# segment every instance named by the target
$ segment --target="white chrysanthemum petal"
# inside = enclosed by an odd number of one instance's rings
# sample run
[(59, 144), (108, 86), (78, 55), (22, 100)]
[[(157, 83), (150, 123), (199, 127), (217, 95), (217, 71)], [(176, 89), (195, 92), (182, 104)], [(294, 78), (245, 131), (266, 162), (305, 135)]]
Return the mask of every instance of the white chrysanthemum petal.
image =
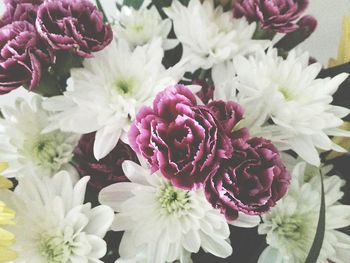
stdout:
[(286, 263), (283, 259), (283, 257), (279, 252), (278, 250), (273, 248), (270, 246), (268, 246), (262, 253), (259, 258), (257, 263)]
[(312, 141), (312, 138), (308, 137), (297, 137), (290, 139), (289, 143), (291, 144), (291, 149), (295, 151), (298, 155), (309, 163), (315, 166), (319, 166), (320, 164), (320, 160), (318, 152), (315, 148)]
[(212, 225), (207, 221), (201, 221), (200, 223), (200, 227), (202, 231), (206, 234), (210, 236), (211, 235), (214, 233), (214, 229)]
[[(93, 235), (87, 235), (87, 237), (86, 237), (89, 242), (89, 243), (91, 246), (90, 257), (88, 262), (91, 261), (97, 260), (105, 255), (107, 251), (107, 245), (105, 241), (100, 237)], [(83, 258), (81, 258), (84, 260), (87, 260)], [(102, 238), (104, 236), (103, 234)]]
[(128, 230), (133, 227), (133, 223), (130, 220), (130, 215), (126, 215), (116, 214), (111, 229), (114, 231), (121, 231)]
[(256, 227), (260, 222), (261, 221), (259, 216), (257, 216), (247, 215), (243, 213), (239, 213), (239, 217), (235, 220), (229, 223), (232, 225), (237, 226), (235, 227), (251, 228)]
[(120, 126), (122, 127), (123, 123), (119, 124), (121, 123), (116, 122), (116, 123), (112, 125), (106, 126), (96, 132), (94, 146), (93, 150), (96, 160), (99, 160), (103, 158), (110, 152), (115, 148), (116, 144), (117, 144), (121, 134), (121, 130)]
[(102, 189), (99, 194), (99, 202), (108, 206), (109, 206), (115, 210), (115, 211), (120, 212), (121, 208), (121, 205), (127, 200), (133, 196), (131, 190), (135, 188), (135, 185), (128, 183), (121, 182), (121, 183), (114, 184)]
[(76, 183), (73, 190), (72, 202), (72, 206), (76, 206), (83, 203), (85, 197), (86, 187), (90, 177), (86, 176), (85, 176)]
[(325, 219), (328, 221), (327, 225), (327, 229), (337, 229), (346, 227), (350, 225), (350, 206), (346, 205), (334, 205), (330, 207), (329, 206), (327, 213), (330, 216)]
[(201, 243), (204, 250), (218, 257), (226, 258), (232, 254), (232, 248), (230, 244), (223, 240), (215, 240), (211, 238), (207, 235), (206, 234), (201, 232), (200, 235), (201, 239)]
[(160, 236), (160, 237), (156, 242), (151, 244), (149, 247), (151, 247), (146, 251), (148, 252), (147, 257), (147, 263), (160, 262), (166, 262), (167, 260), (169, 248), (169, 242), (164, 242), (164, 236)]
[(148, 171), (139, 165), (136, 164), (136, 163), (129, 160), (127, 160), (122, 163), (122, 168), (124, 172), (127, 176), (130, 181), (134, 183), (145, 185), (147, 185), (148, 184), (146, 179), (145, 176), (146, 174), (147, 176)]
[[(133, 241), (134, 239), (131, 232), (126, 231), (123, 235), (121, 241), (119, 245), (119, 251), (118, 251), (121, 257), (121, 259), (133, 258), (136, 257), (137, 252), (134, 248), (134, 245)], [(140, 252), (139, 254), (141, 254)]]
[(74, 207), (68, 211), (64, 220), (64, 223), (69, 225), (73, 230), (73, 231), (78, 233), (82, 231), (87, 225), (89, 221), (89, 219), (83, 212), (84, 208), (83, 205), (81, 205)]
[(105, 236), (114, 219), (114, 214), (112, 210), (107, 206), (101, 205), (92, 209), (91, 208), (91, 212), (89, 216), (90, 219), (88, 224), (85, 229), (86, 233), (90, 233), (102, 238)]
[(326, 130), (327, 134), (331, 136), (346, 137), (350, 137), (350, 132), (345, 130), (343, 130), (336, 128), (332, 128), (334, 129), (328, 129)]
[(216, 100), (225, 100), (223, 101), (235, 100), (235, 96), (236, 92), (234, 88), (235, 86), (234, 80), (233, 76), (235, 75), (235, 68), (232, 62), (231, 61), (227, 61), (216, 65), (212, 68), (212, 75), (213, 81), (215, 84), (214, 96)]
[[(337, 176), (333, 176), (325, 178), (324, 188), (325, 194), (327, 197), (325, 201), (327, 206), (330, 206), (336, 204), (336, 202), (342, 198), (344, 194), (341, 188), (345, 185), (345, 181), (341, 179)], [(310, 181), (316, 186), (313, 187), (320, 187), (320, 182), (316, 179), (318, 178), (314, 178)]]
[(194, 253), (198, 252), (201, 244), (201, 240), (198, 232), (192, 229), (184, 235), (182, 241), (183, 247), (188, 251)]

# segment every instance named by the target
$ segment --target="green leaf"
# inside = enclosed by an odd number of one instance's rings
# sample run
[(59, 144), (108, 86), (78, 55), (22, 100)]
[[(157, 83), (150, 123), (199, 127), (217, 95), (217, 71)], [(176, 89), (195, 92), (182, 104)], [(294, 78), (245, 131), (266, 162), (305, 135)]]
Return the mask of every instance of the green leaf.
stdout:
[[(52, 75), (48, 72), (43, 72), (39, 83), (32, 91), (45, 97), (50, 97), (54, 96), (61, 95), (63, 94), (62, 89), (58, 80), (55, 76)], [(24, 86), (27, 90), (29, 88), (25, 86)]]
[(313, 263), (317, 262), (323, 243), (324, 238), (325, 234), (325, 225), (326, 221), (325, 216), (326, 209), (325, 204), (325, 197), (323, 180), (323, 176), (321, 171), (320, 170), (321, 184), (321, 204), (320, 208), (319, 217), (316, 234), (312, 245), (308, 255), (306, 259), (305, 263)]
[(68, 78), (70, 75), (70, 69), (78, 67), (82, 67), (83, 58), (80, 57), (71, 52), (61, 51), (57, 51), (55, 64), (53, 65), (51, 71), (52, 69), (53, 74), (63, 78)]
[(103, 16), (103, 20), (106, 24), (108, 21), (108, 20), (103, 8), (100, 2), (100, 0), (96, 0), (96, 3), (98, 8), (101, 12)]
[(264, 29), (262, 27), (260, 23), (257, 23), (256, 29), (253, 36), (253, 39), (259, 39), (257, 40), (266, 39), (272, 40), (273, 38), (276, 34), (276, 32), (272, 30)]
[(299, 28), (299, 29), (293, 32), (287, 34), (276, 43), (275, 47), (277, 48), (281, 48), (286, 51), (290, 51), (291, 50), (297, 46), (309, 37), (311, 33), (310, 32), (308, 29), (309, 28)]
[(143, 2), (143, 0), (125, 0), (123, 1), (123, 5), (125, 5), (131, 7), (132, 7), (137, 10), (138, 9), (140, 8)]

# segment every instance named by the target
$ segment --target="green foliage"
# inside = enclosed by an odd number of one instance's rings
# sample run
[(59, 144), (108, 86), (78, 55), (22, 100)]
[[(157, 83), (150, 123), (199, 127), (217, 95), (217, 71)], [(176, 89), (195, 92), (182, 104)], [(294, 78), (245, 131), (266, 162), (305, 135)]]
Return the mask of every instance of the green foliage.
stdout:
[(325, 234), (325, 226), (326, 222), (325, 215), (326, 210), (325, 203), (325, 195), (324, 190), (323, 177), (322, 172), (320, 172), (321, 180), (321, 204), (320, 208), (318, 224), (316, 234), (312, 245), (308, 255), (306, 259), (305, 263), (313, 263), (317, 262), (318, 256), (319, 258), (320, 252), (322, 247)]
[(143, 2), (143, 0), (124, 0), (123, 3), (123, 5), (130, 6), (128, 7), (133, 7), (135, 9), (139, 9), (141, 6)]
[(108, 22), (107, 16), (106, 15), (100, 2), (100, 0), (96, 0), (96, 2), (98, 9), (102, 12), (103, 16), (103, 20), (105, 23)]

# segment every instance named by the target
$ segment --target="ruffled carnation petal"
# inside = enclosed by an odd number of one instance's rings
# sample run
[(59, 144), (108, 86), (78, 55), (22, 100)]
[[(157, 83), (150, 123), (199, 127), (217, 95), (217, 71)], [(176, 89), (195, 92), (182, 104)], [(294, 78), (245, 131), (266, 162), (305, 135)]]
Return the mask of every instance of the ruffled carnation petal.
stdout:
[(266, 212), (275, 205), (277, 201), (285, 195), (290, 181), (290, 176), (280, 157), (279, 153), (270, 141), (262, 138), (253, 138), (248, 140), (244, 130), (237, 134), (237, 138), (232, 140), (233, 150), (232, 158), (222, 162), (218, 171), (206, 181), (205, 192), (207, 199), (213, 207), (220, 210), (230, 222), (238, 217), (238, 212), (242, 212), (249, 215), (259, 215)]
[(53, 49), (58, 50), (66, 50), (74, 52), (79, 56), (84, 57), (91, 57), (91, 52), (95, 52), (101, 50), (111, 42), (113, 37), (111, 27), (110, 25), (105, 25), (103, 21), (103, 16), (92, 3), (86, 0), (64, 0), (60, 1), (47, 1), (39, 7), (36, 22), (36, 27), (41, 36), (48, 42)]

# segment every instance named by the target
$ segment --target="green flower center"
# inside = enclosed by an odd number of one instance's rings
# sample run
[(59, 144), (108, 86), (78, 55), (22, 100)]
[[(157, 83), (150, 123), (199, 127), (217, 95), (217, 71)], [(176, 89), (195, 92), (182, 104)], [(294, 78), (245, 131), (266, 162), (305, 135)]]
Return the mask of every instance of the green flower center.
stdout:
[(303, 224), (300, 218), (285, 218), (283, 221), (283, 222), (277, 224), (278, 226), (277, 231), (279, 235), (284, 236), (284, 238), (294, 240), (298, 240), (302, 237), (303, 229)]
[(136, 24), (132, 26), (131, 29), (136, 32), (140, 32), (143, 31), (144, 27), (142, 24)]
[(68, 261), (72, 251), (73, 247), (73, 246), (70, 242), (66, 241), (65, 242), (63, 237), (59, 235), (58, 236), (46, 235), (45, 234), (40, 237), (39, 244), (39, 250), (41, 254), (46, 260), (49, 263), (63, 263)]
[(54, 170), (58, 170), (61, 166), (61, 165), (70, 161), (72, 153), (65, 148), (72, 147), (65, 142), (65, 137), (62, 133), (58, 132), (52, 132), (45, 134), (40, 134), (36, 136), (26, 140), (23, 145), (23, 153), (37, 165), (46, 168)]
[(119, 94), (124, 95), (131, 95), (133, 92), (135, 88), (136, 84), (134, 79), (132, 78), (121, 78), (115, 81), (115, 87)]
[(270, 241), (272, 246), (281, 250), (285, 254), (292, 254), (296, 256), (296, 258), (305, 259), (312, 243), (315, 233), (315, 226), (313, 225), (314, 219), (312, 211), (310, 214), (306, 213), (298, 213), (290, 215), (285, 214), (274, 218), (270, 221), (272, 224), (272, 233), (268, 234), (268, 238), (270, 236)]
[(159, 192), (158, 195), (158, 199), (161, 206), (167, 214), (176, 214), (180, 212), (188, 210), (190, 207), (190, 197), (188, 193), (182, 190), (174, 188), (173, 186), (168, 183), (167, 182)]
[(294, 99), (294, 96), (291, 91), (284, 87), (279, 87), (278, 91), (279, 89), (279, 91), (283, 96), (286, 101), (290, 101)]

